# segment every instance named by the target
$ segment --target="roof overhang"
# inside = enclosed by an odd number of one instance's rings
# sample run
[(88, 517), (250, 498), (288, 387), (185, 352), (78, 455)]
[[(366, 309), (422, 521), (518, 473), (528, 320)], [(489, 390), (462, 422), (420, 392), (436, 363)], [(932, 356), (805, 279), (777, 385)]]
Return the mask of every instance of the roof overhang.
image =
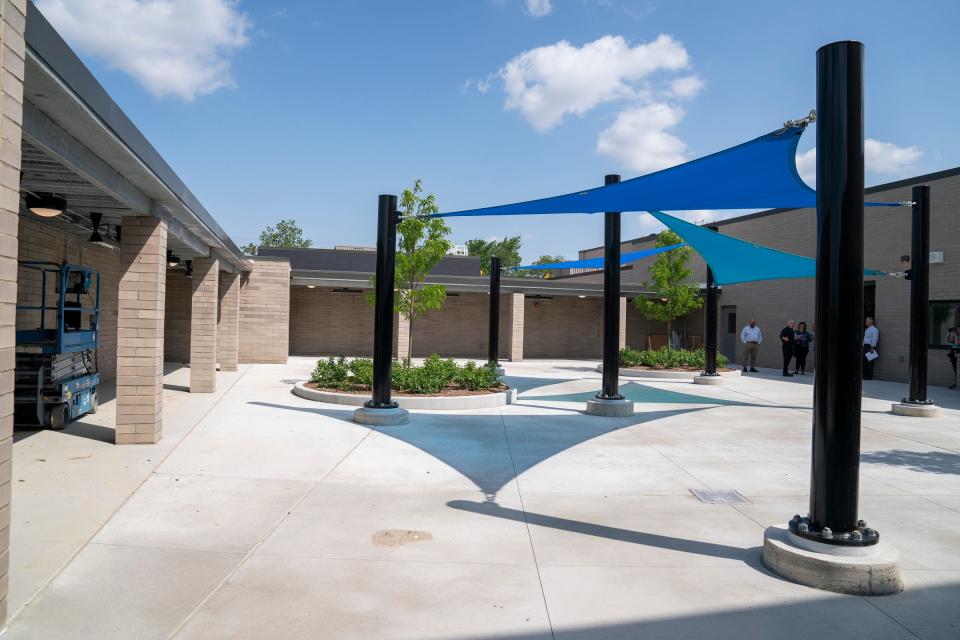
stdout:
[(150, 215), (163, 219), (168, 225), (168, 247), (186, 257), (217, 255), (224, 269), (250, 270), (246, 257), (110, 96), (34, 5), (28, 2), (23, 128), (24, 190), (66, 192), (71, 209), (78, 211), (73, 223), (82, 227), (82, 218), (91, 211), (103, 213), (105, 223), (117, 224), (123, 215)]

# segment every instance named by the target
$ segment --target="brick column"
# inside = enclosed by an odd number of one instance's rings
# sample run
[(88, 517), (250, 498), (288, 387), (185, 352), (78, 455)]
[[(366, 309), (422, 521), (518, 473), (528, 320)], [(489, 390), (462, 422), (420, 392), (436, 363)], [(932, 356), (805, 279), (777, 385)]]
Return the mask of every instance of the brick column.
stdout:
[(395, 318), (396, 324), (395, 328), (396, 334), (396, 357), (401, 360), (408, 357), (412, 357), (410, 341), (411, 331), (409, 322), (402, 314), (396, 313)]
[(162, 436), (163, 347), (165, 300), (167, 229), (166, 224), (158, 218), (129, 216), (122, 219), (122, 237), (120, 256), (125, 269), (120, 278), (118, 293), (116, 407), (116, 444), (156, 443)]
[(220, 364), (221, 371), (234, 371), (238, 370), (240, 277), (239, 273), (233, 273), (221, 272), (219, 278), (219, 319), (217, 325), (217, 359)]
[(524, 306), (525, 304), (525, 295), (522, 293), (512, 293), (509, 297), (510, 329), (508, 333), (506, 344), (506, 355), (511, 362), (523, 361)]
[(216, 390), (217, 334), (217, 322), (219, 263), (217, 257), (193, 258), (190, 370), (190, 392), (195, 393), (209, 393)]
[(0, 7), (0, 99), (2, 106), (0, 121), (0, 626), (6, 618), (8, 583), (12, 457), (13, 406), (17, 283), (18, 235), (20, 203), (21, 134), (25, 44), (24, 37), (26, 0), (6, 0)]
[(626, 297), (620, 297), (619, 324), (619, 334), (618, 341), (619, 349), (625, 348), (627, 344), (627, 307), (628, 301)]

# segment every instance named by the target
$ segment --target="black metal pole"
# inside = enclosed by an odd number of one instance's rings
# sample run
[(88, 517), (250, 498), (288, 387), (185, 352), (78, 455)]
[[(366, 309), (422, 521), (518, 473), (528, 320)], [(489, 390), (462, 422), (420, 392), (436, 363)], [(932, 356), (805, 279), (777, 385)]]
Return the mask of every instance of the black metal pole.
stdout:
[[(603, 317), (603, 361), (602, 388), (596, 398), (603, 399), (623, 399), (619, 391), (618, 377), (619, 361), (620, 297), (621, 220), (619, 212), (605, 212), (604, 286)], [(605, 186), (620, 182), (620, 175), (606, 175)]]
[[(705, 368), (704, 375), (711, 376), (717, 375), (716, 368), (716, 361), (718, 326), (717, 290), (712, 269), (707, 264), (706, 282), (705, 337), (704, 341), (705, 355)], [(717, 232), (718, 228), (714, 226), (711, 230)]]
[(910, 272), (911, 286), (909, 382), (909, 394), (907, 402), (929, 404), (927, 382), (928, 362), (929, 283), (930, 188), (927, 184), (913, 187), (912, 194), (912, 242)]
[(378, 205), (377, 250), (376, 266), (374, 336), (374, 374), (372, 399), (364, 405), (369, 408), (394, 408), (398, 406), (391, 398), (391, 377), (394, 328), (394, 294), (397, 211), (397, 197), (393, 195), (380, 195)]
[(864, 226), (863, 44), (844, 40), (821, 47), (817, 53), (817, 218), (816, 290), (817, 364), (814, 381), (812, 466), (810, 500), (810, 527), (816, 532), (829, 527), (831, 534), (854, 531), (857, 527), (862, 375)]
[(497, 256), (492, 256), (490, 262), (490, 271), (489, 275), (490, 279), (489, 290), (490, 297), (489, 316), (489, 329), (488, 362), (496, 367), (498, 363), (499, 337), (500, 295), (501, 269), (501, 259)]

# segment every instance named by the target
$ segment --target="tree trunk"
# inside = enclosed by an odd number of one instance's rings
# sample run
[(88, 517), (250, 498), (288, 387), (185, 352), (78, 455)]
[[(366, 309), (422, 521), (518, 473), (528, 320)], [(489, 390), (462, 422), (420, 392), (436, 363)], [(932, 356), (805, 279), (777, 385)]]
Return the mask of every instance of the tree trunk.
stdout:
[(668, 320), (666, 323), (667, 331), (667, 345), (668, 351), (673, 350), (672, 339), (671, 325), (671, 321)]

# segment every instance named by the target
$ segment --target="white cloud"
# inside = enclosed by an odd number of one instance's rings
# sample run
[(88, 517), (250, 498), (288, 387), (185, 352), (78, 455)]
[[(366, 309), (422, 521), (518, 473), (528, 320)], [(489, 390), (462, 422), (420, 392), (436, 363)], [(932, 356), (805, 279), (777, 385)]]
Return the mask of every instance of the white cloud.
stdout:
[(526, 12), (533, 17), (543, 17), (549, 15), (553, 10), (553, 8), (551, 0), (526, 0)]
[(600, 134), (597, 141), (596, 150), (600, 154), (612, 157), (631, 169), (643, 174), (659, 170), (685, 162), (687, 146), (681, 139), (665, 131), (679, 123), (685, 114), (681, 108), (664, 103), (653, 103), (629, 108), (620, 112), (612, 125)]
[(670, 82), (670, 94), (674, 97), (681, 99), (690, 99), (697, 96), (704, 88), (704, 82), (698, 75), (689, 75), (674, 80)]
[[(898, 177), (913, 167), (923, 154), (922, 149), (917, 146), (901, 147), (893, 143), (867, 138), (864, 142), (864, 153), (865, 171), (889, 177)], [(798, 172), (803, 180), (813, 187), (816, 182), (816, 148), (797, 154), (796, 158)]]
[(652, 42), (631, 47), (623, 37), (608, 35), (579, 47), (564, 41), (523, 52), (511, 60), (499, 70), (507, 95), (505, 109), (519, 109), (529, 123), (540, 131), (547, 131), (559, 124), (568, 115), (583, 115), (602, 103), (645, 97), (648, 88), (640, 84), (656, 72), (686, 69), (689, 64), (689, 57), (684, 47), (669, 35), (661, 35)]
[(38, 7), (69, 43), (82, 51), (102, 59), (111, 67), (127, 72), (156, 97), (174, 96), (188, 101), (234, 84), (230, 70), (229, 55), (247, 44), (250, 22), (246, 15), (238, 10), (235, 0), (36, 0)]

